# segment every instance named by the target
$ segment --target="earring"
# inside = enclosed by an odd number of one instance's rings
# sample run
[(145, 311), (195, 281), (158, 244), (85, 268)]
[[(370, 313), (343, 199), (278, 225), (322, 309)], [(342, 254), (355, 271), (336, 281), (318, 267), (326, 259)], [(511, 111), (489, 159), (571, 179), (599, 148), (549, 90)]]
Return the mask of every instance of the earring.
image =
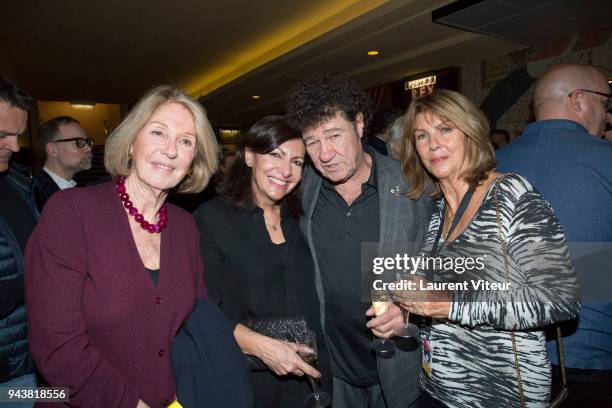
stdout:
[(127, 157), (127, 165), (128, 169), (131, 169), (132, 165), (133, 158), (133, 154), (129, 151), (128, 150)]

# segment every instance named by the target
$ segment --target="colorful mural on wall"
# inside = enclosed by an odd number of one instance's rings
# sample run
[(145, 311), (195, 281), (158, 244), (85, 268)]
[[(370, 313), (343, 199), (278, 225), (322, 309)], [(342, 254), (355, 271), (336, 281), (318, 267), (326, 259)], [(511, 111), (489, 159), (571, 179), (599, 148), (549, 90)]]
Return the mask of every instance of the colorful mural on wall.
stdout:
[[(481, 107), (489, 119), (492, 127), (505, 129), (509, 131), (513, 138), (520, 135), (524, 126), (534, 119), (531, 110), (531, 101), (534, 83), (550, 66), (563, 62), (583, 63), (595, 66), (612, 78), (612, 29), (602, 31), (582, 34), (575, 37), (559, 40), (552, 43), (527, 48), (507, 54), (482, 60), (480, 64), (480, 90), (463, 90), (466, 94), (480, 103)], [(475, 75), (471, 69), (470, 75)], [(483, 98), (478, 100), (478, 94)]]

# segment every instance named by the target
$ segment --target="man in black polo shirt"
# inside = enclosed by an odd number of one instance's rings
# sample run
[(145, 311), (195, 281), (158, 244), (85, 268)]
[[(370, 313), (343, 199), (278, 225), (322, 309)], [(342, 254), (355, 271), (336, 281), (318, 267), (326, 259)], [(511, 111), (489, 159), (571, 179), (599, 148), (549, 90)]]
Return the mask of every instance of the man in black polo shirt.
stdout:
[[(12, 154), (20, 150), (16, 138), (26, 130), (28, 110), (32, 107), (33, 99), (11, 82), (0, 78), (0, 296), (0, 387), (20, 388), (33, 387), (37, 384), (32, 361), (28, 351), (23, 270), (23, 253), (28, 238), (34, 228), (36, 221), (33, 201), (30, 196), (30, 179), (9, 165)], [(15, 407), (31, 407), (33, 403), (14, 403)]]
[(425, 199), (414, 202), (401, 194), (408, 188), (402, 176), (398, 162), (381, 155), (371, 148), (364, 149), (362, 142), (363, 132), (370, 115), (370, 103), (366, 94), (349, 78), (328, 74), (309, 80), (298, 85), (290, 95), (287, 107), (287, 117), (291, 125), (302, 132), (308, 154), (316, 171), (306, 171), (303, 177), (303, 200), (305, 215), (301, 223), (315, 261), (316, 288), (322, 305), (322, 322), (332, 361), (334, 408), (405, 408), (417, 403), (419, 392), (418, 382), (420, 361), (420, 351), (404, 351), (397, 349), (394, 356), (387, 359), (377, 358), (371, 349), (373, 336), (388, 338), (393, 335), (392, 329), (403, 323), (402, 311), (393, 304), (386, 313), (368, 320), (374, 314), (362, 285), (361, 262), (362, 243), (377, 242), (382, 249), (400, 241), (410, 243), (411, 248), (404, 248), (407, 253), (416, 253), (424, 239), (429, 218), (429, 202)]

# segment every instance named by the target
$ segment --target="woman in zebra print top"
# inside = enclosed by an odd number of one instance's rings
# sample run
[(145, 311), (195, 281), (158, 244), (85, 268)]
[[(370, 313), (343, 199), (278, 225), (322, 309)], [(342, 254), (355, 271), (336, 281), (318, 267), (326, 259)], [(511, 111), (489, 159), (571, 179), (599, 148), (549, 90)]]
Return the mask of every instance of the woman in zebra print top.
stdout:
[[(544, 407), (548, 405), (551, 379), (543, 326), (575, 317), (580, 309), (578, 284), (568, 253), (562, 229), (551, 207), (525, 179), (515, 174), (503, 175), (494, 171), (495, 162), (493, 149), (488, 139), (489, 130), (485, 116), (470, 100), (455, 92), (443, 90), (412, 102), (406, 115), (406, 131), (402, 146), (402, 168), (412, 187), (409, 196), (413, 198), (432, 191), (439, 200), (439, 207), (432, 217), (423, 253), (453, 260), (453, 267), (440, 268), (432, 274), (435, 282), (458, 282), (453, 291), (438, 292), (437, 299), (401, 302), (409, 312), (433, 318), (432, 324), (420, 332), (423, 355), (421, 382), (425, 401), (430, 401), (428, 406), (467, 407)], [(509, 284), (506, 290), (483, 290), (484, 283)], [(457, 260), (475, 259), (471, 269)], [(504, 253), (509, 261), (506, 267)]]

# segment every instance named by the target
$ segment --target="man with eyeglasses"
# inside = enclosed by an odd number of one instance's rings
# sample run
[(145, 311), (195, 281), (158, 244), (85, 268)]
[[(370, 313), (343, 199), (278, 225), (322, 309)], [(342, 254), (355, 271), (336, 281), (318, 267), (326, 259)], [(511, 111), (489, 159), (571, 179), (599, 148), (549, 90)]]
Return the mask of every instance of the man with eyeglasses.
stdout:
[(606, 140), (611, 141), (612, 141), (612, 108), (609, 107), (607, 111), (607, 120), (603, 135), (602, 137)]
[[(562, 225), (570, 248), (570, 255), (581, 284), (582, 296), (582, 309), (579, 317), (562, 325), (565, 364), (569, 388), (568, 407), (612, 406), (612, 395), (609, 388), (612, 381), (612, 253), (612, 143), (602, 138), (611, 96), (606, 76), (592, 65), (562, 64), (550, 68), (536, 84), (534, 94), (534, 109), (537, 122), (528, 125), (522, 136), (497, 152), (498, 170), (502, 172), (515, 172), (527, 178), (552, 206)], [(560, 378), (560, 363), (555, 342), (548, 342), (548, 353), (553, 365), (553, 398), (557, 395)]]
[(87, 137), (79, 122), (74, 118), (67, 116), (59, 116), (48, 121), (41, 125), (39, 132), (41, 142), (46, 159), (44, 167), (34, 178), (34, 195), (40, 212), (47, 200), (57, 191), (73, 187), (77, 185), (73, 178), (75, 174), (81, 171), (90, 169), (92, 164), (92, 154), (93, 140)]
[[(17, 138), (26, 131), (28, 114), (34, 102), (32, 97), (19, 88), (13, 82), (0, 78), (0, 388), (8, 387), (13, 389), (35, 387), (37, 383), (36, 373), (28, 348), (27, 324), (24, 288), (24, 266), (23, 254), (27, 241), (37, 222), (35, 203), (31, 195), (31, 179), (16, 169), (16, 165), (10, 165), (11, 156), (20, 150)], [(16, 408), (32, 407), (33, 403), (22, 403), (16, 402), (9, 405)]]

